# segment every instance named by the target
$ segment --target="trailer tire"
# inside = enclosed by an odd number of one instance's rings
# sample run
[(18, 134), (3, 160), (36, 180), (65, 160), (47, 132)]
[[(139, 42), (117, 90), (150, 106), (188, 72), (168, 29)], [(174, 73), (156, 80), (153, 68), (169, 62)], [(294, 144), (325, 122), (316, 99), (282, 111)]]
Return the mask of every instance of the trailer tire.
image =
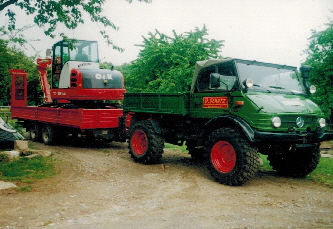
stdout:
[(30, 137), (32, 141), (37, 142), (43, 141), (42, 140), (42, 130), (40, 125), (36, 122), (32, 122), (30, 125)]
[(47, 145), (51, 145), (55, 144), (57, 139), (57, 135), (56, 128), (54, 126), (50, 125), (43, 125), (42, 130), (42, 137), (43, 143)]
[(160, 163), (162, 157), (164, 146), (164, 139), (153, 130), (152, 126), (150, 121), (145, 120), (139, 121), (134, 123), (130, 128), (129, 143), (129, 153), (135, 162), (143, 164), (155, 164)]
[(238, 131), (232, 128), (222, 128), (214, 131), (209, 137), (206, 146), (207, 165), (211, 175), (218, 182), (226, 185), (235, 186), (242, 185), (254, 177), (258, 171), (259, 163), (259, 158), (257, 149)]
[(272, 167), (278, 174), (282, 176), (298, 178), (302, 178), (306, 176), (314, 170), (317, 166), (321, 157), (319, 145), (311, 145), (313, 146), (308, 146), (293, 148), (294, 147), (281, 149), (281, 147), (277, 147), (273, 149), (273, 153), (268, 155), (268, 159)]

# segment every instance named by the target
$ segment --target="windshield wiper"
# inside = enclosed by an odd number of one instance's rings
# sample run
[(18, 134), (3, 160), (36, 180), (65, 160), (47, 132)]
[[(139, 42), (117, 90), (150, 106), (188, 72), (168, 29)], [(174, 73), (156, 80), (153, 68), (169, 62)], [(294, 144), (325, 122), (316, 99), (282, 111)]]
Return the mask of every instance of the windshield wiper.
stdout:
[(271, 93), (271, 91), (265, 87), (261, 87), (263, 86), (257, 84), (253, 84), (254, 87), (257, 87), (265, 90), (270, 93)]
[[(297, 94), (301, 94), (303, 93), (295, 90), (289, 90), (288, 92), (294, 95)], [(271, 88), (285, 90), (287, 91), (287, 89), (282, 87), (276, 86), (269, 86), (269, 88)]]
[(285, 88), (277, 86), (269, 86), (269, 88), (280, 89), (285, 89)]

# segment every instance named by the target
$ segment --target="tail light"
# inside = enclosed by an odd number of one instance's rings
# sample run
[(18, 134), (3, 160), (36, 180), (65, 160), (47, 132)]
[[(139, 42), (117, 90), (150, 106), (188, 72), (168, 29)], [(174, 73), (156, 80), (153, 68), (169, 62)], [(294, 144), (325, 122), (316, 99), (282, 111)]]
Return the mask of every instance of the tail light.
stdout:
[(82, 73), (81, 71), (76, 69), (72, 69), (71, 71), (70, 80), (70, 87), (73, 88), (82, 88)]

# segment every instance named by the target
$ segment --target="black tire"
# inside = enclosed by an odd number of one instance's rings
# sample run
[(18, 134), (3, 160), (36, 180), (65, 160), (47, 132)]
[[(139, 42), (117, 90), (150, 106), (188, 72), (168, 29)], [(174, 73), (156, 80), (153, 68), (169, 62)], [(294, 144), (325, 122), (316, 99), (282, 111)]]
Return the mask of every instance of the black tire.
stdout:
[(205, 152), (204, 147), (197, 147), (197, 142), (192, 140), (188, 140), (190, 141), (186, 141), (187, 151), (188, 149), (189, 154), (190, 154), (192, 159), (199, 162), (203, 162), (205, 159)]
[(43, 125), (42, 128), (42, 139), (44, 144), (48, 145), (52, 145), (56, 143), (57, 139), (57, 135), (56, 128), (54, 126), (50, 125)]
[(292, 146), (286, 147), (273, 147), (272, 154), (268, 154), (268, 159), (272, 167), (279, 175), (289, 177), (302, 178), (306, 176), (314, 170), (317, 166), (321, 157), (319, 145), (305, 145), (302, 147), (290, 147)]
[(34, 122), (33, 121), (30, 125), (30, 139), (35, 142), (41, 142), (42, 140), (42, 131), (41, 127), (38, 123)]
[(160, 163), (162, 157), (164, 146), (164, 140), (161, 136), (154, 132), (150, 121), (145, 120), (139, 121), (134, 123), (130, 128), (129, 145), (129, 152), (134, 161), (143, 164), (155, 164)]
[(236, 186), (242, 185), (253, 178), (257, 173), (259, 166), (259, 157), (257, 149), (250, 143), (242, 133), (232, 128), (222, 128), (216, 130), (210, 135), (206, 145), (207, 165), (211, 175), (215, 180), (225, 185)]

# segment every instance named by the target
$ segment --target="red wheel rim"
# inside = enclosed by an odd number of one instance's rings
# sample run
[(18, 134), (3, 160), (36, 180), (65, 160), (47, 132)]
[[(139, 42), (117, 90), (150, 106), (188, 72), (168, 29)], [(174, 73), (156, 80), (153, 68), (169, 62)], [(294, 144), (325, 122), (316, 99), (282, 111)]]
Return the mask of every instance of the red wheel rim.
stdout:
[(131, 142), (132, 144), (132, 148), (135, 154), (140, 155), (144, 154), (146, 152), (147, 148), (147, 138), (146, 134), (142, 131), (140, 130), (136, 130), (132, 136)]
[(225, 141), (218, 141), (213, 147), (211, 151), (211, 159), (212, 163), (216, 169), (220, 172), (224, 173), (228, 173), (232, 171), (234, 169), (236, 162), (236, 154), (234, 149), (232, 145)]

